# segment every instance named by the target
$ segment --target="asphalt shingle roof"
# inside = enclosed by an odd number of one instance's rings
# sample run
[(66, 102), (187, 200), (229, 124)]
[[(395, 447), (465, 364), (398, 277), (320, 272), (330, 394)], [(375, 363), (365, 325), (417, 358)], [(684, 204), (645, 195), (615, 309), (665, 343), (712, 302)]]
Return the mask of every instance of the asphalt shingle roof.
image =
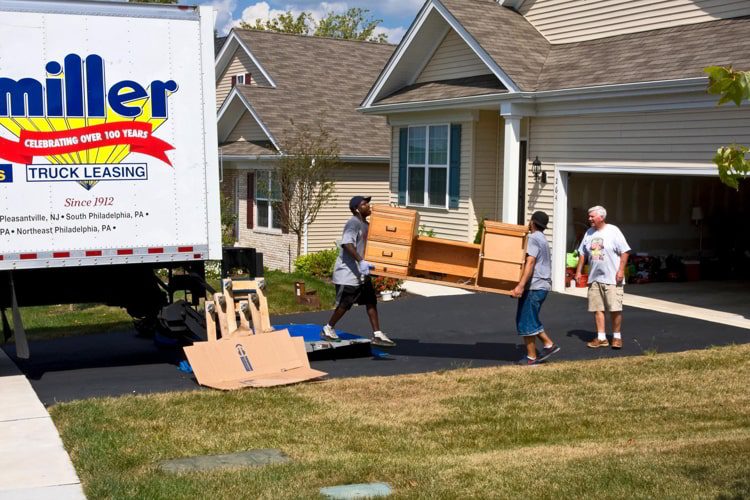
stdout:
[(340, 156), (371, 156), (390, 157), (390, 131), (384, 117), (367, 115), (357, 112), (356, 109), (395, 49), (394, 45), (248, 30), (235, 30), (237, 34), (248, 47), (277, 84), (277, 88), (246, 86), (238, 86), (238, 90), (245, 96), (274, 137), (283, 143), (285, 132), (291, 129), (290, 119), (296, 124), (316, 128), (319, 122), (330, 131), (340, 147)]
[(444, 99), (507, 93), (507, 90), (493, 74), (439, 81), (414, 84), (405, 87), (378, 102), (378, 104), (390, 104), (419, 101), (440, 100)]
[(237, 141), (235, 142), (227, 143), (220, 146), (222, 154), (227, 155), (249, 155), (253, 156), (264, 155), (274, 155), (278, 153), (270, 141)]
[[(709, 65), (732, 65), (739, 69), (750, 68), (750, 52), (747, 48), (747, 38), (750, 33), (750, 17), (727, 19), (621, 35), (580, 42), (552, 45), (522, 15), (491, 0), (439, 0), (483, 49), (522, 91), (540, 91), (641, 82), (672, 80), (706, 76), (702, 70)], [(377, 104), (434, 100), (447, 91), (442, 82), (437, 82), (431, 93), (407, 87), (378, 101)]]

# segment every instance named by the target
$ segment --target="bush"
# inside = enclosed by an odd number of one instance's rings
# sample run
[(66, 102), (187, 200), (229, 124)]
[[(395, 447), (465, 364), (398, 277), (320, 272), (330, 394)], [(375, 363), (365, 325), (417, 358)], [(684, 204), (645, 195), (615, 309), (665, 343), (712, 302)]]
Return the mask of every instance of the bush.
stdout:
[(319, 278), (331, 278), (333, 269), (338, 253), (338, 249), (334, 248), (329, 250), (325, 250), (306, 255), (302, 255), (295, 259), (294, 264), (295, 270), (299, 273), (307, 276), (311, 276)]

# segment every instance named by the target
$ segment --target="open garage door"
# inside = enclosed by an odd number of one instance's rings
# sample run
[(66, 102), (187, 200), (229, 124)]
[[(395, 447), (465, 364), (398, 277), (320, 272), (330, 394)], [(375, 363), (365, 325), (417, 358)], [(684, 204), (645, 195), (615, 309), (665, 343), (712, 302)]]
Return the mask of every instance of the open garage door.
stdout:
[[(716, 175), (699, 175), (628, 173), (606, 173), (607, 169), (596, 171), (572, 171), (559, 173), (566, 194), (564, 240), (565, 251), (573, 251), (587, 228), (587, 208), (602, 204), (608, 211), (607, 221), (620, 227), (633, 250), (634, 260), (629, 268), (628, 293), (746, 315), (750, 301), (750, 184), (745, 180), (737, 191), (722, 184)], [(555, 241), (562, 242), (562, 235), (558, 226)]]

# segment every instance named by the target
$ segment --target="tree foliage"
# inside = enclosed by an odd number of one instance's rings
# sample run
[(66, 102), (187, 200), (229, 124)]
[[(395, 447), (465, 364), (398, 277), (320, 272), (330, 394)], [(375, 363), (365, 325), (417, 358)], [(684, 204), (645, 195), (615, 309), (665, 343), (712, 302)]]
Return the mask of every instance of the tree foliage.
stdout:
[(387, 39), (386, 35), (382, 33), (375, 35), (374, 31), (382, 21), (381, 19), (373, 19), (366, 16), (369, 10), (360, 8), (351, 8), (342, 14), (336, 14), (330, 11), (327, 16), (319, 22), (314, 34), (315, 36), (319, 36), (353, 40), (370, 41), (374, 41), (380, 43), (386, 43)]
[(291, 129), (285, 131), (284, 143), (284, 153), (278, 165), (277, 176), (279, 180), (282, 201), (280, 209), (281, 225), (297, 236), (297, 257), (301, 252), (302, 237), (306, 227), (315, 221), (321, 208), (333, 198), (335, 192), (333, 172), (340, 167), (339, 146), (328, 130), (320, 124), (315, 127), (297, 125), (292, 122)]
[[(703, 71), (709, 75), (708, 92), (712, 94), (721, 95), (717, 105), (722, 105), (728, 102), (732, 102), (739, 107), (743, 101), (750, 101), (750, 71), (737, 71), (730, 67), (710, 66)], [(747, 157), (749, 150), (747, 146), (736, 144), (719, 147), (713, 159), (718, 168), (721, 181), (728, 186), (738, 189), (740, 180), (750, 175), (750, 162)]]
[(294, 34), (308, 35), (341, 39), (369, 41), (381, 43), (387, 43), (387, 37), (384, 33), (374, 34), (376, 28), (382, 23), (382, 19), (374, 19), (368, 16), (369, 10), (360, 8), (351, 8), (341, 15), (332, 11), (328, 12), (325, 18), (316, 22), (311, 12), (304, 11), (295, 16), (290, 10), (273, 18), (264, 20), (256, 19), (254, 24), (243, 21), (239, 24), (242, 29), (251, 29)]

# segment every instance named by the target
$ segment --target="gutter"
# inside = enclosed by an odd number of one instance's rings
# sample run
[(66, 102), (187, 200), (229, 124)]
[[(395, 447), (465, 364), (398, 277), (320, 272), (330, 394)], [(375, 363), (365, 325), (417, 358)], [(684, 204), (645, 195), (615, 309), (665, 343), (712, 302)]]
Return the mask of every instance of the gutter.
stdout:
[[(389, 163), (391, 159), (387, 156), (340, 156), (339, 160), (343, 162), (352, 163)], [(282, 155), (235, 155), (223, 154), (222, 157), (224, 161), (253, 161), (268, 160), (275, 161), (280, 159)]]
[(367, 107), (358, 107), (357, 111), (367, 114), (382, 114), (456, 108), (463, 107), (469, 105), (498, 104), (509, 101), (521, 101), (525, 103), (539, 103), (556, 101), (577, 100), (584, 98), (627, 97), (654, 94), (664, 94), (680, 92), (697, 91), (705, 92), (708, 81), (706, 76), (687, 79), (644, 82), (608, 85), (593, 87), (582, 87), (534, 92), (517, 92), (425, 101), (378, 105)]

